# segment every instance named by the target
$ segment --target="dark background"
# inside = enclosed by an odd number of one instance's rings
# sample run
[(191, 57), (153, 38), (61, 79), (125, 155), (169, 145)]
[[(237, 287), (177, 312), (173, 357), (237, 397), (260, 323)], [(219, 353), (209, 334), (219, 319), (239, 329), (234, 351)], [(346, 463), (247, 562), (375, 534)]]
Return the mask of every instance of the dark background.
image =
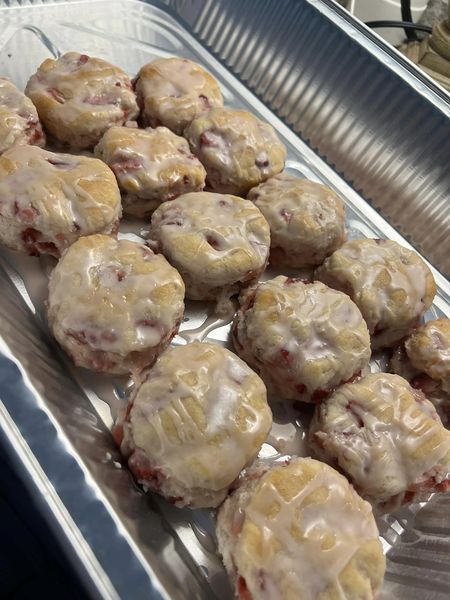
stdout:
[(59, 544), (37, 511), (32, 498), (16, 474), (8, 458), (0, 447), (0, 599), (23, 600), (27, 599), (40, 600), (87, 600), (88, 597), (64, 556)]

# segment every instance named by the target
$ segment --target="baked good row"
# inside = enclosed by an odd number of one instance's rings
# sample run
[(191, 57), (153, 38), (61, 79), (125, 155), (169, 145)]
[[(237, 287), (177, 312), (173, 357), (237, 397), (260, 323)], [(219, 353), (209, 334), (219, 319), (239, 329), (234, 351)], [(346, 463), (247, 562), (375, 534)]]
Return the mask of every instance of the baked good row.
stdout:
[[(57, 339), (74, 357), (73, 344), (64, 343), (63, 331), (70, 331), (72, 340), (78, 336), (73, 332), (97, 329), (108, 337), (115, 336), (114, 347), (125, 356), (136, 348), (129, 346), (133, 328), (139, 322), (154, 322), (157, 315), (161, 316), (162, 306), (154, 313), (140, 310), (136, 316), (134, 302), (158, 295), (169, 306), (183, 306), (184, 297), (215, 299), (219, 293), (229, 296), (240, 291), (240, 307), (235, 317), (232, 332), (235, 347), (245, 360), (260, 374), (271, 391), (284, 400), (314, 402), (322, 400), (341, 384), (352, 380), (367, 368), (373, 347), (377, 347), (377, 332), (370, 332), (366, 304), (354, 293), (346, 294), (319, 281), (308, 281), (282, 276), (263, 282), (255, 282), (265, 267), (268, 253), (268, 228), (262, 216), (251, 202), (239, 198), (214, 196), (209, 204), (208, 193), (188, 194), (186, 204), (177, 200), (163, 204), (156, 212), (151, 230), (158, 241), (158, 255), (144, 244), (101, 234), (82, 236), (64, 252), (50, 279), (49, 308), (55, 304), (54, 297), (66, 298), (71, 321), (58, 332)], [(402, 339), (416, 325), (432, 298), (423, 292), (422, 304), (406, 297), (397, 307), (386, 299), (396, 288), (371, 287), (366, 283), (363, 298), (382, 313), (386, 308), (394, 323), (392, 340)], [(176, 333), (184, 309), (180, 309), (170, 320), (169, 329)], [(77, 357), (78, 364), (95, 370), (116, 372), (106, 362), (103, 367), (93, 366)], [(380, 246), (371, 239), (346, 243), (357, 247)], [(434, 361), (446, 362), (445, 344), (435, 355)], [(95, 341), (91, 349), (109, 351), (106, 339), (101, 349)], [(120, 320), (128, 320), (130, 331), (119, 326)], [(434, 366), (433, 372), (444, 372), (445, 367)], [(135, 331), (136, 340), (146, 337)], [(347, 250), (345, 244), (338, 252)], [(218, 227), (223, 235), (216, 235)], [(431, 276), (428, 270), (423, 277)], [(89, 346), (89, 338), (83, 342)]]
[[(210, 189), (224, 193), (245, 195), (251, 188), (283, 170), (286, 151), (272, 127), (245, 111), (224, 108), (219, 86), (213, 77), (198, 65), (184, 58), (159, 59), (142, 67), (133, 83), (125, 72), (103, 60), (74, 52), (69, 52), (58, 58), (45, 60), (27, 83), (24, 95), (5, 79), (0, 87), (0, 146), (2, 153), (17, 143), (44, 144), (41, 121), (52, 142), (75, 150), (96, 148), (96, 153), (114, 167), (120, 184), (126, 195), (126, 211), (138, 215), (150, 212), (154, 204), (188, 191), (201, 190), (206, 182)], [(180, 135), (185, 135), (191, 149), (204, 165), (186, 163), (190, 159), (196, 160)], [(136, 118), (145, 129), (138, 131)], [(113, 134), (108, 133), (111, 128), (120, 128)]]
[[(289, 177), (283, 176), (259, 185), (255, 202), (230, 195), (207, 192), (191, 192), (160, 204), (151, 217), (150, 236), (155, 248), (164, 254), (183, 276), (189, 299), (217, 300), (224, 295), (229, 297), (257, 280), (269, 260), (280, 266), (280, 243), (272, 213), (285, 214), (285, 209), (278, 210), (276, 206), (284, 201), (282, 192)], [(50, 254), (57, 257), (80, 237), (96, 233), (115, 234), (122, 212), (120, 193), (112, 171), (100, 160), (87, 157), (53, 153), (31, 145), (13, 147), (0, 157), (0, 239), (9, 248), (33, 255)], [(356, 240), (344, 242), (340, 236), (337, 250), (332, 251), (332, 244), (325, 252), (320, 231), (312, 224), (309, 237), (295, 230), (285, 232), (284, 255), (289, 256), (288, 266), (298, 262), (290, 248), (309, 246), (311, 254), (306, 253), (305, 263), (311, 262), (315, 251), (316, 261), (331, 253), (314, 273), (317, 279), (349, 295), (359, 308), (371, 334), (373, 348), (393, 346), (402, 340), (419, 322), (425, 311), (431, 306), (436, 288), (432, 274), (421, 258), (414, 252), (392, 241), (380, 240)], [(298, 192), (299, 221), (308, 222), (301, 204), (309, 201), (311, 188), (318, 189), (318, 197), (328, 194), (323, 186), (291, 177), (290, 185)], [(274, 189), (280, 189), (278, 199), (266, 204), (268, 221), (264, 215), (265, 206), (258, 204), (262, 191), (267, 185), (269, 198)], [(187, 160), (200, 170), (201, 166), (195, 158), (189, 160), (182, 151), (178, 168)], [(112, 167), (122, 176), (121, 163), (112, 158)], [(137, 182), (126, 175), (123, 180), (131, 187)], [(330, 205), (333, 213), (336, 205), (333, 199)], [(113, 129), (106, 134), (114, 136), (117, 130)], [(325, 204), (320, 215), (327, 214)], [(308, 187), (305, 197), (301, 190)], [(311, 214), (315, 205), (313, 197)]]

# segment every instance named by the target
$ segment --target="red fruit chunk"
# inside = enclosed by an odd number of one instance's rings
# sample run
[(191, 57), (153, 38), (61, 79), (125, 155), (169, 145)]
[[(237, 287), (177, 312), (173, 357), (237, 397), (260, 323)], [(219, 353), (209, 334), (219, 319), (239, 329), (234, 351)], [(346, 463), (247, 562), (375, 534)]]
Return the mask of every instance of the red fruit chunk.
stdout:
[(86, 345), (88, 342), (86, 335), (84, 331), (66, 330), (66, 332), (65, 332), (67, 336), (72, 338), (82, 345)]
[(309, 284), (310, 282), (308, 279), (304, 278), (299, 278), (287, 277), (284, 283), (285, 285), (289, 285), (298, 283), (300, 282), (305, 284)]
[(158, 325), (155, 321), (147, 319), (138, 320), (136, 324), (139, 326), (150, 327), (158, 327)]
[(159, 468), (153, 467), (146, 457), (141, 453), (135, 451), (129, 458), (128, 465), (131, 471), (137, 480), (144, 483), (156, 491), (160, 490), (162, 484), (166, 478)]
[(121, 173), (125, 173), (129, 171), (137, 170), (142, 168), (142, 165), (139, 159), (130, 157), (123, 157), (125, 158), (118, 159), (118, 161), (111, 164), (110, 167), (116, 175)]
[(296, 391), (300, 394), (303, 394), (306, 390), (306, 386), (302, 383), (298, 383), (300, 384), (296, 384), (295, 387)]
[(70, 163), (71, 162), (63, 161), (62, 160), (55, 158), (51, 158), (53, 159), (47, 159), (47, 162), (57, 168), (61, 169), (65, 169), (74, 167), (74, 164)]
[(348, 379), (344, 381), (341, 382), (341, 384), (350, 383), (352, 383), (359, 379), (361, 376), (361, 370), (360, 370)]
[(251, 294), (250, 294), (246, 297), (245, 306), (244, 304), (243, 309), (244, 311), (249, 310), (253, 308), (255, 303), (256, 294), (255, 292)]
[(112, 434), (114, 441), (118, 447), (120, 447), (122, 443), (124, 436), (124, 432), (123, 425), (124, 424), (120, 423), (114, 426), (112, 430)]
[(106, 330), (101, 332), (100, 336), (101, 340), (108, 342), (113, 342), (117, 341), (118, 337), (116, 333), (112, 331), (108, 331)]
[(21, 238), (25, 246), (27, 251), (30, 256), (40, 256), (41, 253), (47, 253), (52, 255), (56, 257), (60, 257), (60, 252), (54, 243), (50, 242), (39, 241), (41, 234), (38, 230), (31, 228), (27, 228), (21, 233)]
[(114, 94), (108, 93), (102, 94), (95, 94), (84, 99), (84, 103), (92, 105), (100, 106), (105, 105), (114, 105), (118, 103), (119, 99)]
[(32, 204), (22, 208), (16, 200), (14, 203), (14, 214), (17, 218), (23, 222), (28, 224), (32, 223), (39, 214)]
[(375, 327), (373, 332), (373, 336), (376, 336), (380, 334), (387, 328), (379, 323), (377, 323)]
[(416, 495), (421, 492), (439, 492), (444, 493), (450, 491), (450, 480), (447, 479), (438, 483), (435, 478), (436, 477), (432, 476), (423, 481), (409, 490), (405, 493), (403, 502), (406, 503), (413, 501)]
[(57, 102), (61, 104), (65, 102), (65, 98), (61, 91), (55, 88), (48, 88), (47, 91)]
[(311, 398), (313, 402), (320, 402), (330, 394), (330, 390), (326, 390), (318, 389), (313, 393)]
[(413, 378), (410, 383), (413, 388), (421, 390), (426, 394), (429, 394), (434, 392), (439, 388), (439, 383), (435, 381), (426, 374), (422, 373)]
[(78, 61), (78, 65), (81, 66), (87, 63), (90, 57), (84, 54), (83, 54), (79, 57)]
[(215, 140), (208, 134), (210, 132), (204, 132), (200, 135), (199, 142), (201, 146), (212, 147), (219, 147), (219, 146)]
[(220, 248), (220, 242), (218, 239), (211, 235), (207, 235), (206, 238), (207, 243), (213, 248), (217, 250)]
[(287, 223), (289, 224), (292, 218), (292, 213), (283, 208), (280, 212), (280, 214)]
[(102, 372), (107, 371), (115, 367), (117, 363), (116, 361), (112, 359), (110, 355), (106, 352), (99, 350), (92, 352), (92, 364), (91, 368), (95, 371), (99, 371)]
[(291, 353), (286, 349), (281, 349), (280, 352), (281, 356), (286, 363), (289, 364), (290, 364), (292, 360), (291, 357)]
[(250, 592), (247, 587), (247, 585), (245, 579), (241, 576), (239, 576), (237, 584), (237, 589), (240, 600), (253, 600)]
[(178, 502), (179, 502), (183, 501), (183, 497), (179, 496), (168, 496), (170, 497), (166, 497), (166, 499), (169, 503), (174, 504), (175, 504)]
[(43, 134), (39, 127), (35, 124), (31, 124), (25, 129), (25, 134), (30, 145), (37, 145), (41, 144), (44, 138)]
[(204, 95), (203, 94), (199, 95), (199, 100), (200, 106), (203, 110), (207, 110), (211, 108), (211, 105), (208, 98)]
[(357, 406), (355, 402), (349, 401), (346, 407), (346, 408), (352, 415), (358, 427), (360, 428), (364, 427), (364, 423), (357, 410)]

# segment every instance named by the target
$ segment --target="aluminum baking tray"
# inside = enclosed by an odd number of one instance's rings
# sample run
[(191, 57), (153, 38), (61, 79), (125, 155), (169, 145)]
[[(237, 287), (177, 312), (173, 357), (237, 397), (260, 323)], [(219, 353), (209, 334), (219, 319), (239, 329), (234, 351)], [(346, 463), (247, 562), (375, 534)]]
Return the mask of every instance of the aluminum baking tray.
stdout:
[[(0, 420), (3, 441), (31, 489), (93, 597), (114, 598), (231, 599), (231, 590), (215, 550), (213, 511), (179, 510), (155, 496), (142, 494), (122, 464), (109, 432), (115, 413), (125, 403), (129, 382), (123, 378), (96, 375), (74, 367), (52, 341), (43, 316), (47, 277), (52, 260), (31, 258), (3, 250), (0, 254)], [(263, 103), (207, 48), (225, 30), (229, 31), (228, 50), (241, 57), (240, 39), (249, 39), (248, 5), (243, 3), (240, 22), (231, 9), (234, 3), (190, 0), (164, 3), (130, 0), (90, 2), (63, 2), (4, 6), (0, 13), (0, 71), (22, 88), (41, 60), (73, 49), (108, 59), (133, 75), (141, 65), (157, 57), (181, 55), (199, 62), (219, 80), (227, 105), (247, 109), (273, 124), (288, 148), (287, 171), (326, 183), (345, 199), (350, 237), (386, 237), (409, 245), (374, 209)], [(407, 507), (379, 522), (389, 565), (381, 597), (412, 600), (440, 600), (450, 596), (450, 495), (441, 495), (424, 504)], [(177, 343), (206, 338), (220, 344), (228, 344), (228, 323), (214, 316), (206, 303), (190, 303)], [(274, 430), (263, 450), (265, 456), (274, 457), (277, 451), (303, 453), (303, 416), (278, 413)], [(302, 5), (320, 24), (314, 35), (335, 26), (335, 42), (341, 34), (356, 40), (360, 34), (343, 21), (333, 25), (327, 15), (328, 3), (307, 0), (290, 3), (294, 12)], [(439, 290), (429, 316), (450, 315), (450, 284), (433, 268)], [(146, 223), (123, 222), (120, 235), (139, 236)], [(264, 11), (275, 20), (280, 2), (260, 2), (259, 25)], [(266, 68), (283, 46), (277, 41), (271, 55), (259, 55)], [(261, 32), (254, 35), (252, 61), (264, 45)], [(280, 77), (287, 77), (291, 65), (286, 63)], [(382, 364), (382, 355), (372, 363), (375, 370)], [(359, 60), (368, 59), (360, 45)], [(349, 129), (347, 145), (353, 139)], [(419, 93), (429, 94), (426, 86)]]

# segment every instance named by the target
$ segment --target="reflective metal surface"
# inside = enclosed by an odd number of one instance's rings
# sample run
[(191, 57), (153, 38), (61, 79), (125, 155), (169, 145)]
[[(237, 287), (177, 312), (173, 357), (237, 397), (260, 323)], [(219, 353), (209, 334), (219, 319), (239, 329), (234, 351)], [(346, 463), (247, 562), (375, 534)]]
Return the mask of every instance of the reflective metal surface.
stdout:
[[(215, 549), (213, 513), (176, 509), (155, 496), (143, 496), (121, 464), (108, 430), (114, 417), (126, 400), (129, 382), (124, 378), (100, 376), (73, 367), (49, 336), (45, 322), (44, 305), (48, 273), (54, 264), (50, 260), (25, 257), (3, 250), (0, 254), (0, 352), (0, 418), (2, 437), (54, 527), (86, 581), (93, 596), (104, 598), (231, 598), (231, 591)], [(190, 0), (164, 3), (114, 0), (74, 3), (17, 4), (0, 12), (0, 71), (22, 88), (41, 60), (73, 49), (106, 58), (134, 75), (140, 66), (156, 57), (181, 54), (204, 65), (220, 80), (226, 104), (247, 109), (273, 124), (288, 147), (287, 170), (328, 184), (345, 199), (350, 237), (387, 237), (407, 244), (393, 228), (327, 164), (206, 49), (201, 37), (232, 64), (267, 101), (283, 114), (290, 115), (308, 99), (308, 126), (312, 136), (352, 157), (360, 130), (376, 134), (369, 127), (373, 114), (364, 114), (355, 91), (353, 113), (344, 103), (330, 112), (330, 103), (354, 83), (344, 68), (330, 78), (325, 51), (310, 64), (291, 57), (284, 44), (302, 45), (304, 36), (295, 43), (297, 26), (305, 27), (309, 45), (331, 39), (335, 54), (340, 57), (340, 35), (356, 47), (352, 66), (373, 65), (374, 57), (361, 47), (362, 41), (351, 27), (344, 36), (344, 21), (333, 24), (328, 19), (329, 7), (314, 1), (280, 3), (261, 1), (257, 13), (254, 2), (239, 3)], [(447, 598), (450, 592), (450, 497), (433, 498), (424, 508), (417, 504), (379, 522), (388, 559), (388, 571), (382, 597), (415, 600)], [(228, 345), (228, 319), (217, 319), (206, 304), (191, 303), (176, 344), (206, 338)], [(284, 414), (277, 409), (276, 424), (262, 454), (275, 457), (278, 451), (304, 453), (303, 436), (307, 415)], [(450, 284), (435, 271), (439, 292), (428, 317), (444, 314), (450, 316)], [(442, 110), (426, 87), (412, 96), (421, 98), (426, 110)], [(122, 223), (121, 236), (138, 236), (145, 223)], [(277, 29), (285, 4), (291, 6), (292, 22), (287, 30)], [(396, 75), (379, 64), (381, 82)], [(375, 371), (384, 358), (379, 356), (371, 365)], [(290, 79), (292, 69), (298, 70), (295, 81)], [(193, 31), (182, 25), (190, 20)], [(328, 127), (329, 137), (321, 132)]]

